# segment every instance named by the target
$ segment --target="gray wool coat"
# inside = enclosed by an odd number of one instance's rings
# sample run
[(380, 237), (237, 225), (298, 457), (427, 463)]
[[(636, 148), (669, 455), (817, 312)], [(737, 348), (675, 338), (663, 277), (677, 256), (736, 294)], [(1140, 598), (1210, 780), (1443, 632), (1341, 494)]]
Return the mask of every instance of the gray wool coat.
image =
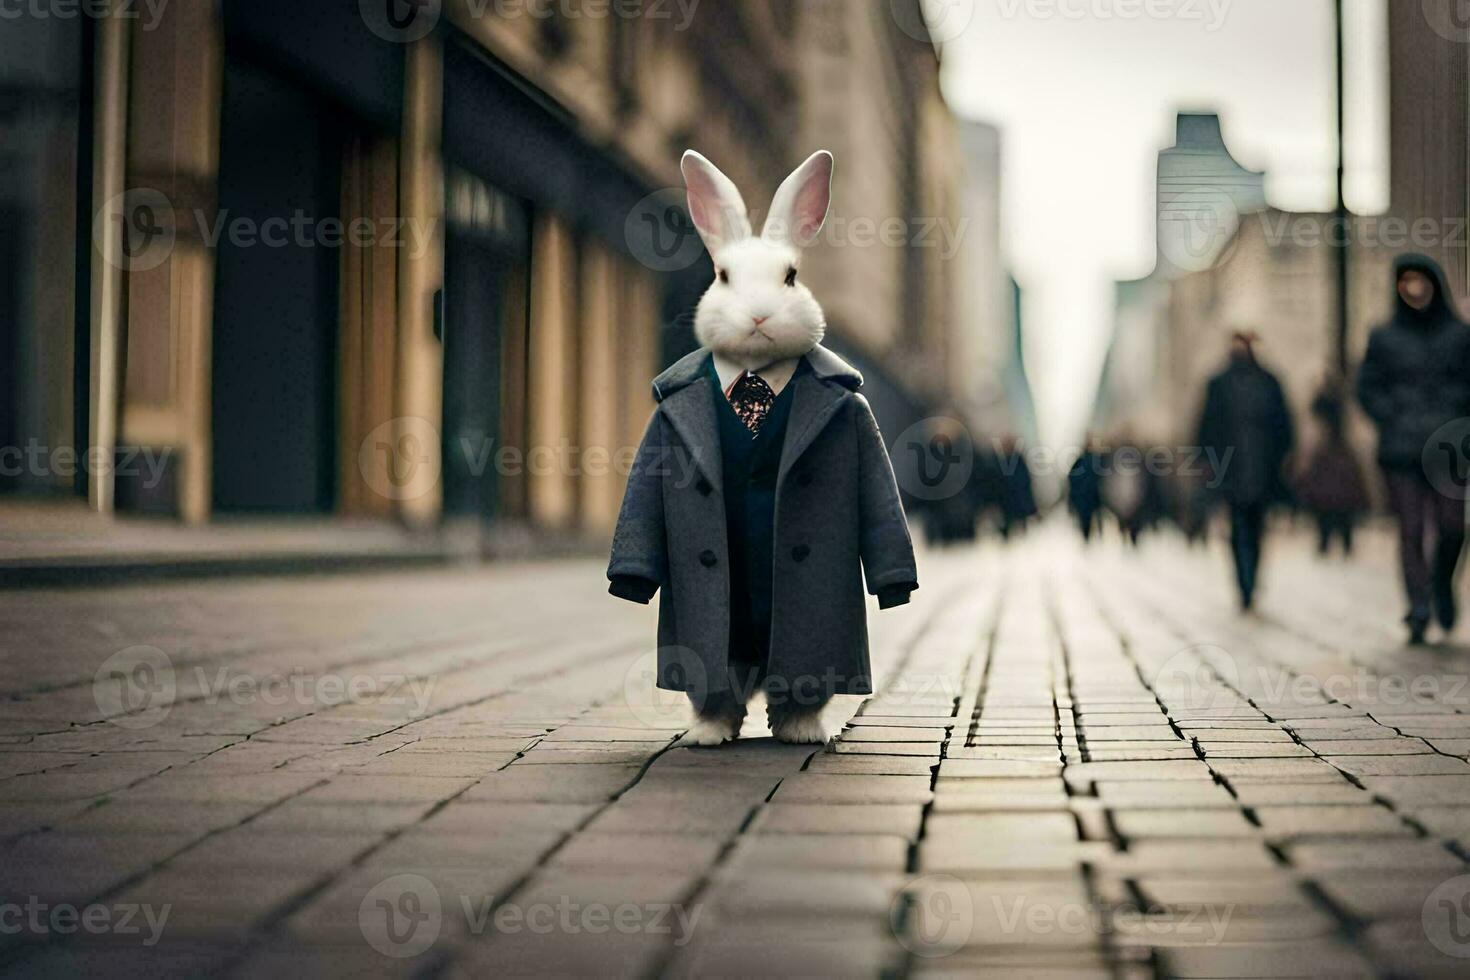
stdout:
[[(820, 345), (804, 356), (812, 371), (797, 374), (776, 486), (772, 627), (766, 682), (819, 696), (872, 694), (863, 584), (887, 606), (903, 603), (918, 581), (911, 540), (890, 461), (870, 407), (861, 393), (862, 375)], [(654, 381), (655, 409), (634, 463), (615, 534), (608, 573), (614, 595), (646, 603), (660, 587), (658, 687), (696, 695), (729, 690), (730, 586), (719, 429), (707, 350), (698, 350), (672, 366)], [(628, 587), (629, 581), (646, 583), (646, 588)]]

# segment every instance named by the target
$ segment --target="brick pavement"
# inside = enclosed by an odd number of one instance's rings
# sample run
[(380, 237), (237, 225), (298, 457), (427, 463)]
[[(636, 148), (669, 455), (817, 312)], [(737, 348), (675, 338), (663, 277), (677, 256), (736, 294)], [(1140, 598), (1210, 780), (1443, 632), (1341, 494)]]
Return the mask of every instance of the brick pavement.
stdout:
[(1084, 559), (1069, 537), (1046, 529), (1018, 546), (926, 555), (914, 605), (872, 619), (879, 696), (834, 704), (830, 722), (843, 733), (826, 751), (772, 744), (754, 715), (742, 741), (719, 751), (678, 748), (683, 706), (650, 690), (651, 612), (606, 598), (595, 563), (505, 565), (472, 571), (0, 593), (6, 669), (0, 692), (0, 968), (6, 975), (527, 975), (1463, 976), (1470, 959), (1470, 698), (1467, 649), (1402, 650), (1396, 589), (1381, 552), (1356, 565), (1320, 564), (1293, 541), (1277, 548), (1261, 616), (1234, 615), (1221, 556), (1161, 540), (1134, 554), (1103, 546)]

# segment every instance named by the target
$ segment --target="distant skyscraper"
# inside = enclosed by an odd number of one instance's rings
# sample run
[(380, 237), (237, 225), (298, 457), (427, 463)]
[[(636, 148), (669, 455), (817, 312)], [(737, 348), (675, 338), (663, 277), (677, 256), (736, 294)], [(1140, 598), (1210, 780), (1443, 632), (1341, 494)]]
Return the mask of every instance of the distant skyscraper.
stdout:
[(1179, 113), (1177, 120), (1175, 145), (1160, 152), (1157, 175), (1157, 229), (1158, 257), (1156, 274), (1170, 278), (1211, 267), (1238, 229), (1241, 216), (1265, 209), (1264, 174), (1243, 168), (1232, 156), (1224, 143), (1219, 116), (1213, 113)]
[(1173, 423), (1167, 399), (1161, 395), (1168, 338), (1169, 283), (1216, 265), (1234, 240), (1244, 216), (1265, 210), (1264, 174), (1249, 170), (1236, 161), (1225, 144), (1217, 113), (1184, 112), (1177, 115), (1175, 145), (1160, 151), (1157, 168), (1157, 253), (1155, 270), (1143, 279), (1116, 283), (1113, 338), (1098, 391), (1094, 422), (1105, 430), (1131, 423), (1151, 434), (1164, 434)]
[(962, 329), (957, 332), (956, 351), (949, 364), (954, 390), (965, 392), (962, 407), (990, 437), (1009, 432), (1034, 440), (1036, 435), (1032, 399), (1023, 364), (1019, 287), (1007, 271), (1002, 251), (1001, 189), (1002, 135), (994, 125), (969, 120), (960, 126), (959, 139), (965, 171), (962, 199), (963, 245), (959, 258), (963, 272), (959, 277)]

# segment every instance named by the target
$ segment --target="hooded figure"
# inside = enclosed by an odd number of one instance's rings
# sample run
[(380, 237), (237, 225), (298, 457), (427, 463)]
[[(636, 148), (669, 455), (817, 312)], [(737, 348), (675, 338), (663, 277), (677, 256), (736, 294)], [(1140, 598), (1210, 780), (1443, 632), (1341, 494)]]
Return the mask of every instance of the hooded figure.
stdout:
[[(1358, 397), (1379, 432), (1378, 460), (1383, 469), (1392, 507), (1400, 523), (1403, 573), (1411, 609), (1406, 618), (1413, 643), (1423, 642), (1430, 618), (1436, 613), (1446, 632), (1454, 627), (1457, 613), (1454, 580), (1466, 534), (1463, 475), (1452, 472), (1465, 460), (1454, 458), (1461, 448), (1445, 438), (1443, 446), (1433, 445), (1444, 426), (1470, 416), (1470, 330), (1455, 311), (1440, 265), (1424, 255), (1404, 255), (1395, 262), (1396, 309), (1393, 319), (1373, 332), (1358, 378)], [(1438, 451), (1447, 447), (1450, 459)]]
[(739, 190), (714, 165), (691, 150), (683, 162), (692, 217), (714, 260), (717, 276), (695, 312), (695, 334), (704, 346), (666, 370), (652, 385), (657, 405), (637, 455), (617, 525), (608, 572), (611, 594), (645, 604), (661, 589), (657, 686), (688, 693), (697, 717), (687, 743), (714, 746), (738, 736), (750, 696), (764, 688), (772, 731), (779, 740), (800, 744), (826, 741), (819, 714), (830, 696), (872, 694), (863, 585), (885, 608), (906, 603), (918, 583), (911, 541), (892, 467), (857, 371), (820, 344), (826, 326), (819, 305), (798, 277), (801, 253), (817, 241), (830, 201), (831, 155), (817, 153), (781, 185), (762, 234), (754, 237)]
[(1260, 365), (1254, 352), (1255, 335), (1242, 332), (1232, 336), (1230, 359), (1226, 368), (1209, 381), (1199, 429), (1198, 446), (1222, 467), (1214, 476), (1231, 512), (1231, 540), (1242, 607), (1248, 610), (1253, 606), (1266, 517), (1271, 504), (1289, 499), (1283, 466), (1294, 445), (1294, 425), (1283, 390), (1275, 375)]

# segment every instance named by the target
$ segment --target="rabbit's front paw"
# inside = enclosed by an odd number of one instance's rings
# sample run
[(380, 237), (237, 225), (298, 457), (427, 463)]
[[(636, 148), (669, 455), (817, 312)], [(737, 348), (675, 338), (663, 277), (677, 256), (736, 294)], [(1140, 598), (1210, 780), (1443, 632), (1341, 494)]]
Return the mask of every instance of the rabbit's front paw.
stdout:
[(780, 742), (791, 744), (823, 744), (828, 740), (828, 736), (821, 723), (820, 710), (789, 715), (774, 720), (772, 726), (773, 735)]
[(713, 747), (718, 746), (737, 737), (741, 723), (741, 719), (715, 717), (711, 718), (700, 717), (696, 719), (691, 727), (681, 741), (680, 745), (700, 747)]

